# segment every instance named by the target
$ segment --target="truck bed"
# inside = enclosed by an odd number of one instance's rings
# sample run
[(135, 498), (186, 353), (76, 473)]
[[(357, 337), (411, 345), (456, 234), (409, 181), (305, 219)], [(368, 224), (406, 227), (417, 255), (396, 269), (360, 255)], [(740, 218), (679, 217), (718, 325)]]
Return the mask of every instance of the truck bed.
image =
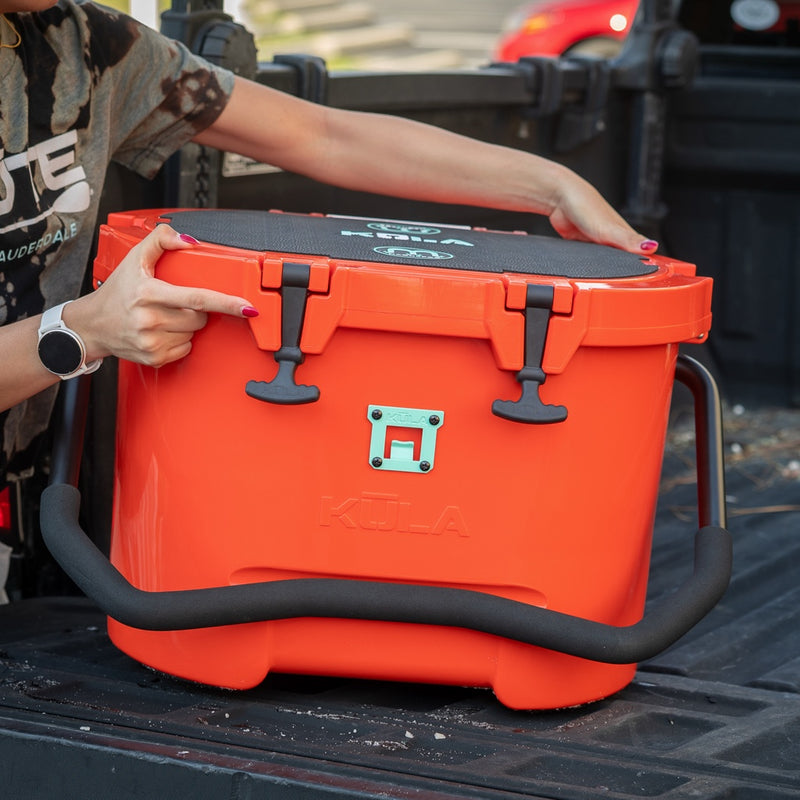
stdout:
[[(644, 798), (726, 800), (775, 800), (800, 796), (800, 525), (800, 409), (766, 408), (726, 409), (726, 445), (729, 528), (735, 537), (734, 572), (730, 589), (715, 610), (671, 649), (641, 666), (633, 683), (614, 697), (578, 708), (543, 712), (506, 710), (485, 690), (276, 675), (249, 692), (231, 692), (193, 685), (150, 671), (116, 650), (106, 635), (104, 617), (81, 597), (42, 598), (0, 607), (0, 753), (4, 767), (4, 798), (307, 798), (326, 797), (399, 798)], [(666, 447), (648, 599), (664, 598), (690, 571), (696, 511), (693, 430), (677, 402)]]

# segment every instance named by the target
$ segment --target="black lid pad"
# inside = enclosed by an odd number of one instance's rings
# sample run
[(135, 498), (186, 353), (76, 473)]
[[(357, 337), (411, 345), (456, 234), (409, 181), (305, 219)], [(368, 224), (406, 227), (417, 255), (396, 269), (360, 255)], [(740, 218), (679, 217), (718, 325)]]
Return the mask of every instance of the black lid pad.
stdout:
[(605, 279), (637, 277), (653, 273), (658, 268), (643, 257), (606, 246), (543, 236), (473, 230), (465, 227), (389, 220), (307, 215), (263, 211), (206, 209), (174, 212), (164, 215), (176, 230), (204, 242), (262, 252), (268, 251), (349, 260), (402, 264), (497, 273), (508, 272), (580, 279)]

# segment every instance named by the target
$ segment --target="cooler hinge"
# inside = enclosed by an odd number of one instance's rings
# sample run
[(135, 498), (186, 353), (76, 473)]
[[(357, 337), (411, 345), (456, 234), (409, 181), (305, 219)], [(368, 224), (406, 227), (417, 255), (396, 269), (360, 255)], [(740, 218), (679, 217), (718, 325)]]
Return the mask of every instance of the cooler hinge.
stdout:
[(555, 291), (552, 285), (528, 284), (526, 291), (524, 354), (524, 367), (515, 375), (522, 388), (522, 393), (518, 401), (495, 400), (492, 406), (492, 411), (496, 416), (513, 421), (534, 424), (544, 424), (560, 422), (566, 419), (568, 411), (565, 406), (544, 404), (539, 395), (539, 388), (545, 382), (546, 374), (541, 367)]
[(268, 382), (249, 380), (244, 391), (250, 396), (256, 399), (276, 404), (289, 405), (311, 403), (319, 400), (320, 392), (318, 386), (297, 384), (295, 377), (296, 368), (304, 362), (304, 355), (299, 347), (304, 322), (311, 268), (309, 264), (290, 263), (283, 263), (280, 292), (281, 296), (281, 348), (274, 353), (274, 358), (278, 365), (278, 371), (275, 377)]

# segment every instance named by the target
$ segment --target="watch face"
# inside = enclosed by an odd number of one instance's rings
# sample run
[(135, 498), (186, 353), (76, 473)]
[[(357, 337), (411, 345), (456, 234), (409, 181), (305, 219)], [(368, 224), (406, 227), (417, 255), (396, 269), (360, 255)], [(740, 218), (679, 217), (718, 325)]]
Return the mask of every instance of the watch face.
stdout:
[(45, 333), (39, 342), (38, 349), (40, 360), (48, 370), (58, 375), (69, 375), (80, 367), (83, 359), (82, 347), (75, 337), (66, 331), (56, 330)]

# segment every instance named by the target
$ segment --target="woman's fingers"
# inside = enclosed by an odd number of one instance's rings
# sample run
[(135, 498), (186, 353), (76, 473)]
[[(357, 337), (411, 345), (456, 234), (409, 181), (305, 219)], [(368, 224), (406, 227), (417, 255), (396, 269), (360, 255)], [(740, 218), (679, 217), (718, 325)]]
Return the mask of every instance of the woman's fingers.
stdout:
[(205, 288), (172, 285), (155, 277), (157, 263), (166, 251), (190, 248), (198, 243), (190, 237), (182, 236), (168, 226), (160, 225), (130, 251), (99, 289), (81, 300), (82, 305), (75, 304), (74, 315), (84, 309), (83, 317), (76, 320), (76, 329), (83, 334), (90, 354), (95, 358), (111, 354), (125, 359), (154, 366), (160, 366), (185, 356), (191, 349), (191, 336), (206, 325), (209, 313), (220, 313), (240, 318), (256, 316), (257, 312), (246, 299)]
[(140, 284), (137, 300), (141, 304), (164, 309), (179, 309), (205, 313), (221, 313), (236, 317), (248, 316), (247, 310), (251, 310), (250, 304), (243, 298), (226, 294), (205, 288), (177, 286), (154, 278)]
[(613, 209), (593, 186), (573, 173), (568, 173), (559, 181), (553, 209), (549, 216), (552, 226), (563, 238), (604, 244), (642, 255), (652, 255), (657, 249), (658, 243), (638, 232), (629, 225), (622, 216)]

